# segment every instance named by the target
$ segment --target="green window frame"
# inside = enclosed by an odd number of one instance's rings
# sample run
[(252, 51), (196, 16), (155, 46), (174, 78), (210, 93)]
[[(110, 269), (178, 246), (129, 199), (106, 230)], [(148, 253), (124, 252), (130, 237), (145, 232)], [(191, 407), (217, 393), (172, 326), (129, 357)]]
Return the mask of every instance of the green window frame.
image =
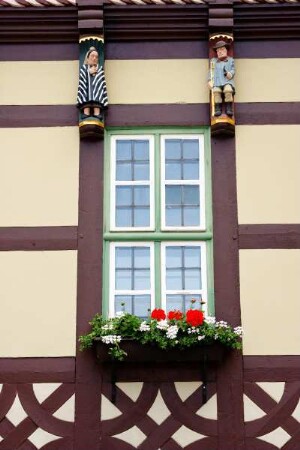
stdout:
[[(151, 267), (151, 289), (151, 301), (148, 307), (165, 307), (165, 297), (162, 299), (162, 288), (166, 296), (164, 270), (162, 258), (165, 253), (165, 246), (173, 246), (190, 247), (199, 245), (204, 254), (205, 267), (203, 271), (205, 278), (204, 282), (206, 295), (204, 299), (207, 303), (205, 307), (207, 314), (214, 315), (213, 261), (213, 242), (211, 176), (211, 156), (209, 127), (163, 127), (121, 128), (107, 128), (105, 132), (104, 161), (104, 230), (103, 261), (103, 296), (102, 313), (107, 316), (112, 316), (117, 311), (113, 311), (113, 296), (117, 294), (114, 286), (115, 278), (112, 274), (112, 266), (114, 258), (111, 253), (119, 244), (125, 245), (151, 246), (151, 257), (154, 262), (154, 267)], [(162, 143), (165, 136), (169, 138), (200, 137), (203, 144), (204, 155), (203, 156), (205, 188), (204, 209), (205, 224), (194, 229), (189, 226), (186, 231), (183, 227), (166, 228), (162, 222), (162, 190), (166, 187), (162, 184), (165, 177), (162, 173)], [(154, 176), (153, 197), (154, 223), (146, 230), (136, 230), (132, 228), (125, 231), (119, 230), (111, 224), (112, 211), (111, 206), (117, 203), (111, 199), (114, 194), (112, 180), (116, 165), (112, 158), (116, 153), (112, 151), (112, 143), (121, 137), (129, 138), (137, 139), (150, 136), (154, 146)], [(185, 291), (179, 291), (182, 296)], [(129, 292), (132, 296), (135, 292)]]

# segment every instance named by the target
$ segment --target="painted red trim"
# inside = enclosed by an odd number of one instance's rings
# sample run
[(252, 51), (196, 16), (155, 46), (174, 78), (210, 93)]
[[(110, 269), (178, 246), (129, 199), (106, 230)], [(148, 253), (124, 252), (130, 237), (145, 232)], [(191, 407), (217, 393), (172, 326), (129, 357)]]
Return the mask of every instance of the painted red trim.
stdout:
[(77, 42), (71, 43), (66, 42), (64, 43), (23, 43), (12, 43), (8, 44), (2, 43), (0, 45), (0, 61), (60, 61), (79, 60), (79, 46)]
[(74, 382), (75, 376), (75, 357), (44, 357), (46, 358), (38, 357), (36, 358), (0, 358), (0, 383), (26, 383), (45, 382), (43, 383), (54, 382), (69, 383)]
[[(103, 228), (103, 149), (103, 141), (87, 141), (81, 140), (80, 150), (79, 189), (79, 217), (78, 232), (80, 237), (78, 245), (77, 309), (77, 337), (89, 331), (89, 321), (97, 312), (101, 311), (102, 293), (102, 250)], [(100, 422), (99, 411), (101, 399), (100, 395), (101, 389), (101, 374), (93, 352), (80, 352), (77, 345), (76, 360), (75, 405), (76, 419), (74, 433), (74, 449), (79, 450), (85, 450), (89, 449), (100, 450)]]
[(246, 356), (244, 358), (244, 375), (245, 381), (268, 381), (272, 382), (283, 381), (293, 382), (294, 381), (299, 381), (300, 367), (300, 355), (265, 356)]
[(106, 126), (159, 126), (167, 125), (174, 126), (208, 126), (210, 122), (209, 111), (209, 104), (138, 104), (136, 105), (110, 105), (106, 117)]
[(269, 248), (278, 249), (300, 249), (300, 224), (263, 224), (259, 225), (239, 225), (239, 249), (265, 249)]
[(35, 127), (35, 126), (42, 127), (74, 126), (78, 125), (78, 111), (75, 105), (46, 105), (28, 106), (26, 105), (22, 106), (18, 105), (14, 106), (6, 105), (0, 105), (0, 128), (4, 128)]
[[(219, 138), (215, 137), (211, 139), (212, 163), (212, 199), (213, 211), (214, 267), (215, 305), (216, 317), (225, 320), (234, 325), (239, 325), (241, 321), (241, 316), (239, 294), (239, 271), (238, 248), (237, 198), (236, 177), (235, 138)], [(245, 448), (244, 437), (243, 408), (243, 378), (242, 355), (237, 352), (230, 355), (224, 364), (219, 367), (217, 378), (218, 408), (218, 450), (237, 449), (241, 450)]]
[(286, 102), (282, 103), (278, 102), (267, 102), (263, 103), (235, 103), (235, 109), (236, 125), (264, 125), (268, 124), (272, 125), (281, 124), (300, 124), (300, 102)]
[(0, 251), (29, 250), (41, 251), (42, 250), (77, 250), (77, 227), (67, 226), (57, 227), (0, 227)]

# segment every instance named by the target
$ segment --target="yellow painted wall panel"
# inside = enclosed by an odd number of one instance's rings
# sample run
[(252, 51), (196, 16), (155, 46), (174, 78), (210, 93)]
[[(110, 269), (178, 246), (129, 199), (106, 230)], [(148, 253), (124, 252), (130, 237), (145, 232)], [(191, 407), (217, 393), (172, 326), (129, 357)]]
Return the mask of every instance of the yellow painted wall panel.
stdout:
[(0, 271), (1, 275), (0, 292), (1, 303), (0, 326), (0, 357), (39, 357), (62, 356), (74, 356), (76, 343), (76, 281), (77, 251), (46, 251), (44, 252), (0, 252)]
[(76, 225), (78, 221), (79, 149), (78, 127), (51, 128), (0, 129), (0, 188), (1, 196), (0, 205), (1, 209), (0, 220), (0, 226), (41, 226)]
[(208, 62), (204, 59), (193, 59), (177, 60), (173, 59), (171, 60), (107, 60), (105, 67), (109, 100), (110, 104), (136, 104), (190, 103), (203, 103), (208, 102), (208, 93), (207, 82)]
[(300, 276), (300, 250), (266, 249), (268, 250), (240, 250), (240, 295), (241, 301), (242, 323), (245, 332), (244, 341), (244, 355), (300, 355), (300, 329), (299, 325), (300, 309)]
[(76, 104), (78, 80), (78, 61), (8, 61), (6, 62), (0, 62), (0, 104), (5, 105), (44, 105), (67, 104)]
[(300, 125), (270, 125), (266, 126), (236, 126), (237, 179), (238, 209), (239, 223), (300, 223), (300, 203), (299, 199), (300, 185), (299, 169), (300, 165)]
[(265, 59), (236, 59), (236, 74), (235, 78), (236, 84), (236, 102), (287, 102), (300, 101), (299, 77), (300, 69), (300, 58), (286, 58), (282, 59), (278, 58), (269, 58)]

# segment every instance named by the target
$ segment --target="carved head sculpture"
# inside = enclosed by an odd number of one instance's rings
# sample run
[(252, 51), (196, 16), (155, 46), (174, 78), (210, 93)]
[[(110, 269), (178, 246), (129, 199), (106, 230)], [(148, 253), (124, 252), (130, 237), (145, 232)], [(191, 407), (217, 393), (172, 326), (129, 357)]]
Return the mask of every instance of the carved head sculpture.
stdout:
[(216, 51), (218, 59), (223, 60), (221, 59), (226, 59), (228, 52), (227, 48), (231, 45), (226, 42), (221, 40), (222, 41), (219, 41), (214, 45), (213, 49)]
[(94, 47), (90, 47), (85, 57), (84, 62), (85, 65), (90, 65), (90, 66), (94, 65), (98, 66), (99, 56), (97, 49)]

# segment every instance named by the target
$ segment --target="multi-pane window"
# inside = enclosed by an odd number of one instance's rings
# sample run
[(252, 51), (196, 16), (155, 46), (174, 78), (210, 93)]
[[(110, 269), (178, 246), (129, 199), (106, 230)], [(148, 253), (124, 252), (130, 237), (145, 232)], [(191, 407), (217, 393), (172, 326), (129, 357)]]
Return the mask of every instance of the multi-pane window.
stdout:
[(167, 311), (177, 309), (184, 311), (190, 307), (191, 301), (193, 299), (199, 302), (204, 298), (207, 292), (206, 281), (206, 252), (205, 243), (195, 243), (191, 242), (187, 243), (162, 243), (162, 302)]
[(113, 193), (112, 197), (111, 218), (112, 229), (126, 230), (135, 229), (149, 229), (153, 227), (153, 212), (151, 206), (153, 203), (153, 140), (152, 136), (138, 137), (124, 137), (112, 140), (112, 183), (111, 187)]
[(143, 317), (147, 317), (147, 312), (153, 305), (153, 292), (154, 282), (153, 277), (154, 273), (151, 267), (153, 267), (153, 248), (152, 244), (119, 244), (111, 244), (111, 265), (113, 269), (111, 272), (111, 292), (112, 298), (110, 303), (112, 309), (109, 314), (113, 315), (114, 310), (118, 311), (123, 309), (127, 312)]
[(212, 232), (210, 196), (210, 157), (208, 145), (208, 132), (201, 130), (180, 130), (180, 133), (162, 129), (151, 132), (135, 131), (133, 135), (129, 130), (119, 133), (113, 130), (107, 133), (105, 182), (106, 190), (105, 240), (104, 271), (104, 296), (108, 301), (104, 309), (112, 317), (117, 311), (124, 310), (142, 317), (147, 317), (151, 308), (163, 306), (167, 311), (177, 309), (185, 311), (189, 308), (193, 298), (198, 304), (202, 299), (207, 302), (209, 313), (213, 312), (213, 293), (211, 264), (212, 254)]
[(203, 136), (176, 137), (170, 136), (161, 136), (162, 174), (162, 229), (205, 229), (205, 201), (204, 160)]

